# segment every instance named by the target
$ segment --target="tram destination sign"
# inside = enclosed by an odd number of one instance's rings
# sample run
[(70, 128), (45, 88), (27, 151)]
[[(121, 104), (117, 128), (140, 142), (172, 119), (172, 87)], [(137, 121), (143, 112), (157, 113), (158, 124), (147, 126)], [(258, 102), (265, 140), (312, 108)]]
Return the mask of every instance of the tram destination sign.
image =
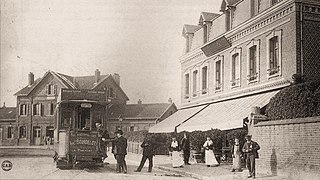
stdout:
[(86, 155), (95, 154), (97, 149), (97, 134), (90, 132), (82, 132), (78, 131), (77, 133), (75, 132), (71, 132), (70, 135), (70, 150), (73, 154), (82, 155)]
[(61, 89), (60, 97), (59, 101), (66, 100), (83, 100), (100, 101), (106, 101), (106, 92), (104, 91), (100, 91), (85, 89), (63, 89), (65, 88)]

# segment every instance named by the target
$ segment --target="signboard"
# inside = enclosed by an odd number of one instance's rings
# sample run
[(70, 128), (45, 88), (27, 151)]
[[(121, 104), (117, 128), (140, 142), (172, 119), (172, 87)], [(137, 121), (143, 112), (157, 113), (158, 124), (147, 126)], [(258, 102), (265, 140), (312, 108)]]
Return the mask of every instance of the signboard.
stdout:
[(79, 131), (77, 132), (71, 132), (70, 135), (70, 152), (75, 155), (86, 155), (84, 156), (92, 155), (97, 153), (98, 140), (97, 133), (89, 132), (83, 132)]
[(84, 108), (91, 108), (92, 106), (92, 104), (88, 103), (81, 103), (81, 107)]
[(59, 100), (61, 101), (64, 100), (86, 100), (97, 101), (101, 101), (105, 102), (107, 100), (105, 91), (98, 91), (86, 89), (66, 89), (62, 88), (61, 91)]

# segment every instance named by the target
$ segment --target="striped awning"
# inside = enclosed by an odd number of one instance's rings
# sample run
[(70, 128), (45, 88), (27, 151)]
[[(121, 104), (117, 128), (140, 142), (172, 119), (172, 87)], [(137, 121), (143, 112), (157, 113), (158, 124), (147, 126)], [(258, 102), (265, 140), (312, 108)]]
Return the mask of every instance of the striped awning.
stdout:
[(176, 127), (180, 125), (184, 122), (188, 120), (207, 107), (207, 105), (203, 105), (201, 106), (183, 109), (181, 109), (176, 112), (167, 118), (155, 125), (150, 128), (149, 131), (151, 133), (167, 133), (174, 132)]
[(240, 98), (213, 103), (186, 122), (177, 127), (178, 132), (184, 131), (188, 131), (190, 132), (198, 130), (204, 131), (206, 130), (215, 129), (226, 130), (230, 129), (243, 128), (243, 119), (247, 117), (251, 112), (252, 107), (263, 107), (268, 104), (270, 99), (280, 91), (271, 91), (273, 92), (268, 92), (261, 94), (253, 95)]

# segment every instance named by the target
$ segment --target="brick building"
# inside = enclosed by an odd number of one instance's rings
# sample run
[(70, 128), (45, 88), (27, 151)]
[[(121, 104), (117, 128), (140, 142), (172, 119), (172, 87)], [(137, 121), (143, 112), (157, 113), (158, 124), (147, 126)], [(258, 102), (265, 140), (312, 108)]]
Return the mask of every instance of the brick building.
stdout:
[(137, 104), (128, 104), (124, 106), (120, 105), (115, 105), (110, 108), (108, 112), (107, 121), (107, 127), (109, 132), (115, 132), (116, 129), (121, 128), (124, 132), (128, 132), (145, 130), (149, 130), (149, 128), (160, 122), (164, 119), (175, 113), (177, 110), (177, 108), (170, 98), (168, 103), (155, 103), (143, 104), (140, 99)]
[(172, 116), (150, 129), (150, 132), (163, 132), (182, 131), (207, 130), (216, 128), (224, 130), (242, 128), (247, 118), (250, 113), (262, 113), (270, 98), (281, 89), (291, 84), (293, 74), (301, 74), (307, 80), (314, 80), (320, 78), (319, 70), (320, 66), (319, 56), (320, 46), (320, 2), (315, 0), (222, 0), (219, 13), (201, 12), (198, 25), (184, 25), (182, 34), (186, 41), (184, 54), (180, 57), (181, 67), (181, 98), (182, 108)]
[(3, 107), (0, 108), (0, 146), (3, 145), (15, 145), (17, 140), (16, 123), (16, 108), (14, 107), (6, 107), (4, 103)]
[(56, 106), (58, 102), (59, 93), (62, 88), (69, 89), (84, 89), (106, 91), (108, 104), (125, 105), (129, 99), (121, 88), (120, 85), (120, 77), (118, 74), (100, 75), (100, 71), (97, 69), (94, 76), (71, 76), (51, 71), (46, 72), (42, 78), (35, 80), (33, 73), (29, 73), (29, 81), (28, 85), (16, 93), (17, 99), (16, 117), (17, 135), (17, 145), (39, 145), (44, 144), (44, 138), (48, 136), (54, 139), (54, 133), (56, 114)]

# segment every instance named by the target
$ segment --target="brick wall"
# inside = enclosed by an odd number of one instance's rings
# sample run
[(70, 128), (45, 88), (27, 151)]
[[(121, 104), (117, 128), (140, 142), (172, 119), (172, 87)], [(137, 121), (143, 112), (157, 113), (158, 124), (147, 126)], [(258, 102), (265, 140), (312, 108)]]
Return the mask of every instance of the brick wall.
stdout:
[(320, 117), (314, 117), (310, 118), (306, 118), (285, 120), (261, 122), (250, 128), (248, 133), (252, 134), (254, 141), (258, 142), (261, 148), (259, 152), (260, 157), (257, 161), (257, 171), (263, 171), (272, 174), (279, 174), (286, 173), (293, 177), (301, 175), (306, 172), (315, 172), (319, 171), (320, 167)]

